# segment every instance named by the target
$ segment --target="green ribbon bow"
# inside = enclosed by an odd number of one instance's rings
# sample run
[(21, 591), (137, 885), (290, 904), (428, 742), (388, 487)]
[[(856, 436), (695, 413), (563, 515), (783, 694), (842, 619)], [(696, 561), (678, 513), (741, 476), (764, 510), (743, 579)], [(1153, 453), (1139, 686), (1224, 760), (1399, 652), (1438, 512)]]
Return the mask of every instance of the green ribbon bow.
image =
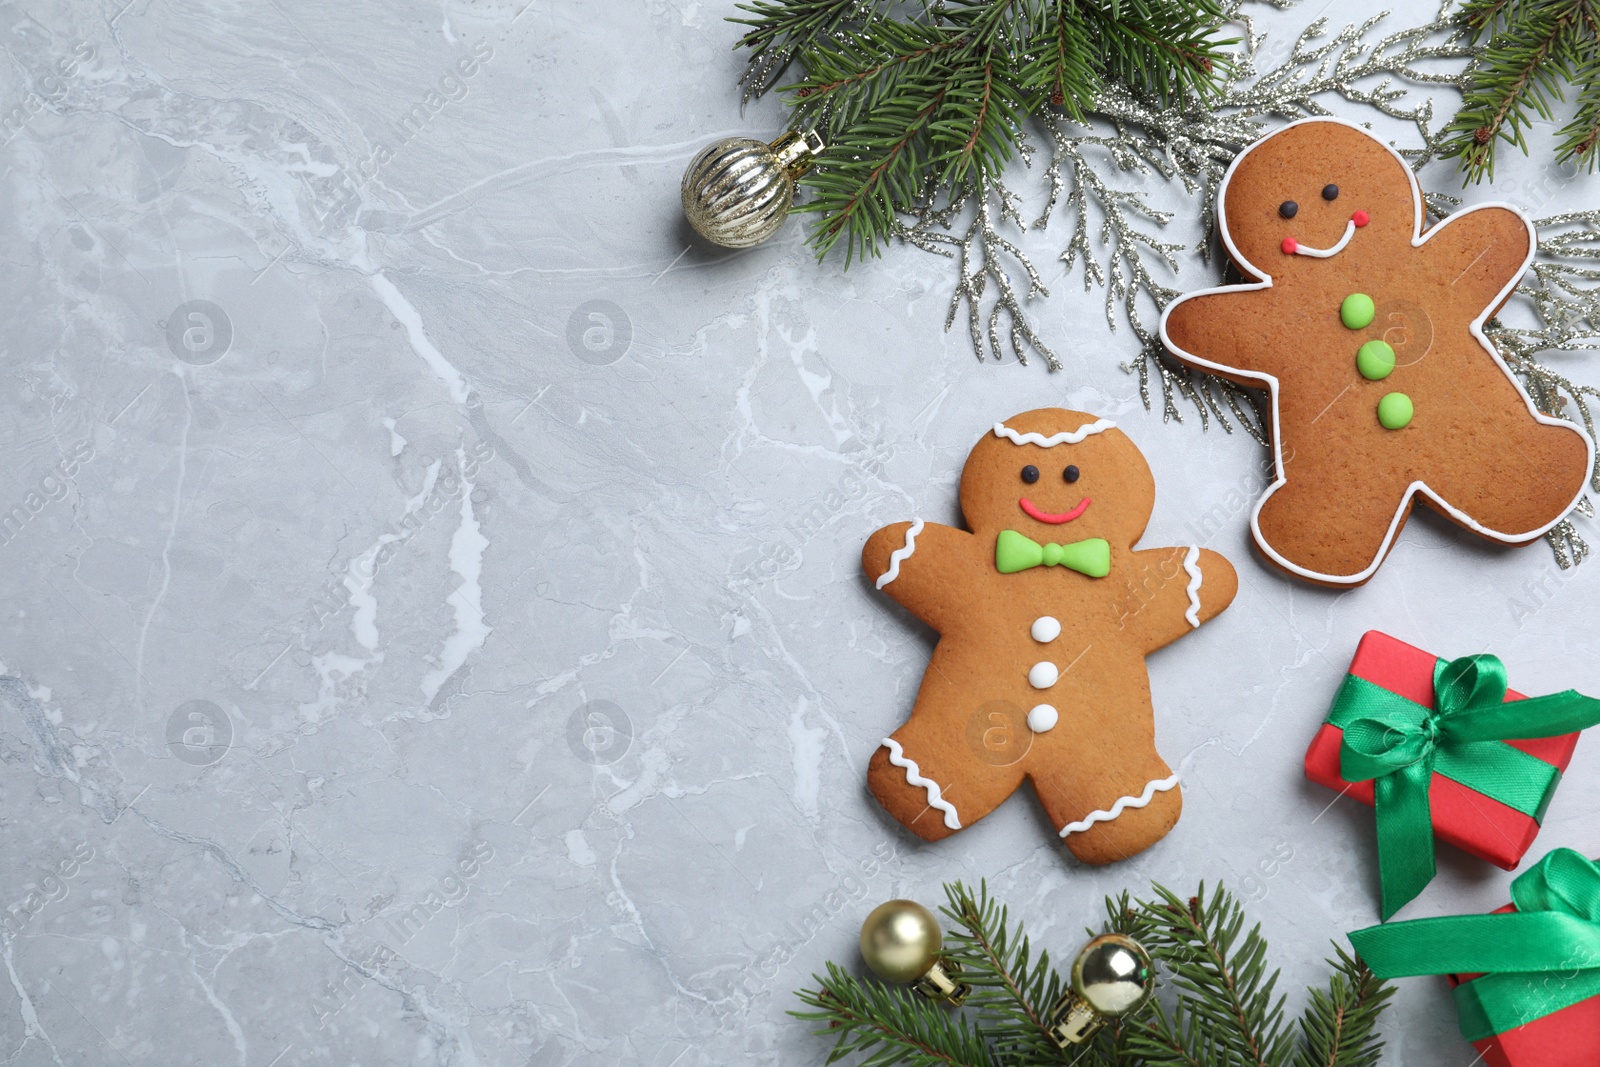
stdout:
[(1429, 788), (1435, 772), (1540, 821), (1561, 777), (1557, 768), (1503, 742), (1507, 739), (1553, 737), (1600, 724), (1600, 701), (1572, 691), (1506, 702), (1507, 682), (1503, 663), (1491, 654), (1480, 654), (1449, 661), (1437, 660), (1434, 670), (1434, 708), (1428, 708), (1352, 674), (1345, 677), (1327, 721), (1343, 729), (1340, 775), (1349, 782), (1374, 781), (1383, 920), (1387, 919), (1428, 885), (1435, 873)]
[(1572, 849), (1558, 848), (1511, 883), (1516, 912), (1405, 921), (1351, 932), (1349, 936), (1356, 950), (1377, 976), (1385, 978), (1431, 974), (1486, 973), (1454, 988), (1461, 1032), (1468, 1041), (1476, 1041), (1511, 1030), (1600, 994), (1600, 867)]
[(1093, 578), (1105, 577), (1110, 571), (1109, 543), (1103, 538), (1091, 538), (1065, 544), (1047, 543), (1041, 544), (1014, 530), (1006, 529), (998, 535), (994, 560), (1000, 573), (1015, 573), (1038, 566), (1063, 566)]

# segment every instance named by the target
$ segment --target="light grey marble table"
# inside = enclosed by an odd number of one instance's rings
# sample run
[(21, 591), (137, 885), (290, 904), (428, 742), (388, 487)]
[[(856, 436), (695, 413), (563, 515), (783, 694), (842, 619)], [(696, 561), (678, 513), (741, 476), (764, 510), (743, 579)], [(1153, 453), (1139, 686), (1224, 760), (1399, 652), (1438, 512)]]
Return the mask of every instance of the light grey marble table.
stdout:
[[(905, 247), (848, 271), (812, 260), (793, 221), (773, 243), (739, 255), (686, 246), (676, 184), (691, 154), (714, 137), (780, 129), (775, 100), (738, 112), (730, 2), (342, 4), (33, 0), (0, 4), (0, 117), (5, 143), (0, 329), (0, 662), (0, 1053), (7, 1064), (820, 1064), (827, 1045), (783, 1013), (825, 959), (850, 962), (861, 916), (891, 895), (937, 902), (941, 881), (986, 878), (1056, 955), (1072, 953), (1108, 891), (1226, 879), (1252, 902), (1293, 991), (1321, 975), (1330, 940), (1375, 919), (1372, 815), (1302, 780), (1301, 756), (1362, 630), (1381, 627), (1442, 654), (1497, 650), (1524, 691), (1600, 687), (1593, 641), (1600, 563), (1560, 572), (1545, 547), (1494, 552), (1432, 519), (1414, 520), (1377, 581), (1338, 595), (1269, 573), (1248, 546), (1245, 502), (1261, 488), (1264, 451), (1243, 435), (1161, 423), (1119, 365), (1134, 349), (1052, 254), (1060, 234), (1029, 235), (1054, 294), (1034, 309), (1067, 368), (980, 363), (942, 323), (953, 274), (946, 262)], [(1158, 847), (1110, 869), (1076, 865), (1026, 793), (951, 840), (929, 847), (901, 832), (864, 790), (866, 760), (907, 711), (932, 641), (859, 576), (860, 543), (877, 525), (914, 515), (955, 520), (954, 480), (969, 446), (998, 417), (1050, 403), (1115, 417), (1148, 454), (1161, 490), (1146, 544), (1205, 543), (1237, 561), (1242, 591), (1225, 616), (1150, 660), (1161, 749), (1186, 778), (1184, 820)], [(1391, 1065), (1468, 1067), (1442, 982), (1406, 982), (1388, 1024)], [(1599, 850), (1600, 746), (1581, 745), (1540, 843)], [(1486, 910), (1505, 900), (1509, 875), (1444, 849), (1438, 883), (1407, 915)], [(1594, 183), (1540, 184), (1544, 163), (1515, 161), (1504, 172), (1540, 192), (1539, 212), (1594, 199)], [(1173, 232), (1197, 239), (1195, 207), (1157, 188), (1182, 215)], [(1292, 8), (1267, 24), (1292, 35), (1316, 13)], [(1213, 277), (1191, 254), (1180, 284)], [(1395, 25), (1429, 17), (1420, 0)]]

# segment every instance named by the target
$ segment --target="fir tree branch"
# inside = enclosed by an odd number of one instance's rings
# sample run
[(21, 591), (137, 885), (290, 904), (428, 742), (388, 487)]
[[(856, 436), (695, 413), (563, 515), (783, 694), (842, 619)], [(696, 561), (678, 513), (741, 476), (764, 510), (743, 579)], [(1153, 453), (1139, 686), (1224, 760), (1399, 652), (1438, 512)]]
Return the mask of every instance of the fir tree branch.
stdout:
[(963, 977), (974, 989), (967, 1002), (978, 1011), (983, 1030), (1007, 1061), (1034, 1062), (1063, 1060), (1063, 1055), (1049, 1036), (1047, 1014), (1061, 994), (1060, 981), (1052, 969), (1047, 951), (1033, 958), (1030, 942), (1019, 925), (1014, 934), (1009, 928), (1009, 911), (992, 900), (985, 880), (975, 896), (959, 882), (946, 886), (947, 904), (940, 909), (961, 928), (951, 935), (948, 954), (963, 967)]
[(943, 54), (968, 45), (963, 37), (921, 27), (896, 28), (870, 38), (846, 40), (838, 45), (819, 48), (810, 55), (810, 73), (807, 79), (791, 87), (797, 100), (797, 116), (807, 122), (814, 116), (826, 119), (822, 129), (836, 136), (895, 93), (904, 80), (928, 80), (945, 74), (941, 67), (949, 63)]
[(1022, 81), (1044, 93), (1052, 106), (1062, 109), (1072, 119), (1082, 121), (1084, 117), (1084, 101), (1091, 99), (1099, 84), (1096, 72), (1096, 60), (1090, 39), (1081, 30), (1081, 26), (1069, 20), (1067, 4), (1057, 4), (1043, 29), (1028, 42), (1025, 53), (1036, 56), (1035, 62), (1023, 69)]
[(757, 0), (742, 6), (748, 29), (739, 44), (752, 52), (742, 78), (747, 100), (770, 89), (783, 69), (796, 59), (805, 67), (805, 78), (782, 89), (790, 95), (792, 126), (815, 126), (828, 147), (818, 165), (799, 182), (816, 196), (803, 207), (818, 216), (810, 240), (820, 257), (843, 239), (847, 266), (855, 256), (876, 253), (927, 191), (951, 196), (957, 189), (993, 182), (1020, 148), (1023, 123), (1053, 103), (1070, 114), (1083, 116), (1097, 92), (1111, 86), (1146, 94), (1160, 107), (1182, 94), (1207, 95), (1229, 64), (1228, 45), (1213, 34), (1225, 18), (1217, 0), (944, 0), (904, 18), (889, 0), (845, 4), (837, 0)]
[(865, 1054), (858, 1067), (887, 1067), (892, 1064), (908, 1064), (914, 1067), (998, 1067), (998, 1063), (980, 1035), (962, 1017), (933, 1002), (902, 989), (858, 981), (835, 964), (828, 963), (828, 980), (812, 975), (819, 989), (799, 991), (799, 998), (815, 1010), (789, 1012), (797, 1018), (827, 1023), (815, 1033), (837, 1037), (827, 1062), (831, 1064), (853, 1054)]
[(1327, 961), (1336, 968), (1327, 990), (1315, 989), (1299, 1024), (1303, 1043), (1293, 1059), (1293, 1067), (1377, 1067), (1383, 1046), (1376, 1034), (1376, 1023), (1394, 992), (1394, 987), (1379, 979), (1359, 960), (1335, 943), (1337, 961)]
[(758, 0), (736, 5), (750, 17), (729, 18), (730, 22), (751, 27), (736, 43), (735, 48), (746, 48), (752, 52), (741, 75), (742, 104), (773, 90), (799, 53), (817, 41), (848, 25), (870, 21), (877, 13), (880, 0)]
[(1228, 894), (1220, 889), (1208, 899), (1203, 883), (1197, 895), (1185, 902), (1161, 886), (1154, 887), (1159, 899), (1140, 905), (1136, 935), (1170, 970), (1181, 997), (1170, 1018), (1158, 1007), (1151, 1018), (1134, 1022), (1133, 1046), (1153, 1063), (1188, 1063), (1190, 1057), (1210, 1066), (1239, 1065), (1246, 1067), (1278, 1067), (1286, 1061), (1293, 1036), (1283, 1025), (1284, 997), (1272, 998), (1279, 973), (1265, 974), (1265, 942), (1257, 926), (1243, 933), (1243, 908)]
[(870, 235), (892, 225), (916, 192), (906, 184), (905, 168), (895, 169), (902, 159), (914, 159), (925, 154), (926, 130), (944, 97), (941, 89), (927, 103), (903, 117), (898, 137), (879, 148), (878, 155), (869, 154), (874, 146), (867, 139), (878, 130), (875, 124), (863, 124), (860, 144), (847, 136), (840, 148), (858, 148), (851, 161), (812, 176), (816, 197), (795, 210), (825, 214), (826, 222), (812, 233), (810, 241), (823, 255), (842, 237), (846, 239), (846, 267), (855, 255), (878, 254), (879, 248)]
[(1593, 86), (1596, 50), (1600, 45), (1600, 19), (1593, 0), (1471, 0), (1456, 19), (1466, 39), (1476, 45), (1486, 40), (1468, 73), (1462, 105), (1446, 128), (1440, 155), (1456, 158), (1469, 183), (1493, 178), (1496, 147), (1501, 141), (1528, 153), (1526, 134), (1535, 116), (1550, 120), (1553, 103), (1566, 100), (1565, 84), (1579, 87), (1579, 116), (1559, 133), (1558, 160), (1574, 159), (1593, 167), (1596, 140), (1600, 140), (1600, 99)]
[(1212, 31), (1226, 20), (1225, 12), (1211, 0), (1200, 0), (1193, 11), (1135, 0), (1129, 4), (1131, 17), (1119, 17), (1120, 12), (1085, 3), (1081, 9), (1099, 24), (1099, 36), (1112, 51), (1108, 66), (1109, 77), (1152, 99), (1158, 106), (1167, 107), (1187, 91), (1203, 99), (1215, 96), (1219, 86), (1217, 75), (1232, 65), (1227, 49), (1240, 42), (1233, 38), (1218, 40), (1211, 37)]
[(1593, 173), (1600, 164), (1600, 30), (1596, 26), (1596, 12), (1593, 4), (1586, 4), (1587, 39), (1582, 55), (1577, 59), (1572, 81), (1577, 87), (1577, 111), (1572, 121), (1559, 132), (1557, 156), (1559, 162), (1571, 161), (1584, 170)]

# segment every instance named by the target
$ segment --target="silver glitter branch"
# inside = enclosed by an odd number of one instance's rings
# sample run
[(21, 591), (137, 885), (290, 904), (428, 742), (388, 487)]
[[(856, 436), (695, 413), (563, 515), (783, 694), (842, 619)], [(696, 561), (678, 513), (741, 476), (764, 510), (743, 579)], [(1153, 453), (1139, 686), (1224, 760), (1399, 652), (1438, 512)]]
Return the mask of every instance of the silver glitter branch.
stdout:
[[(1001, 236), (991, 215), (995, 209), (1005, 219), (1025, 228), (1019, 196), (998, 182), (986, 181), (980, 186), (958, 192), (952, 202), (937, 209), (924, 204), (914, 226), (897, 226), (896, 234), (924, 251), (959, 260), (960, 276), (948, 308), (945, 329), (950, 329), (965, 305), (970, 342), (981, 361), (987, 350), (998, 360), (1004, 358), (1000, 333), (1003, 316), (1012, 353), (1025, 366), (1028, 348), (1042, 354), (1050, 370), (1062, 370), (1062, 363), (1030, 325), (1022, 308), (1022, 300), (1050, 295), (1034, 265), (1015, 244)], [(976, 201), (977, 209), (965, 232), (958, 236), (949, 232), (955, 215), (969, 201)], [(1008, 258), (1026, 275), (1029, 283), (1025, 297), (1019, 298), (1003, 265)], [(992, 281), (998, 293), (985, 318), (981, 311), (986, 287)]]
[[(1597, 433), (1591, 401), (1600, 401), (1600, 388), (1577, 384), (1536, 358), (1547, 351), (1573, 354), (1600, 350), (1600, 267), (1584, 265), (1600, 260), (1600, 211), (1581, 211), (1535, 220), (1540, 236), (1539, 260), (1517, 290), (1516, 299), (1530, 303), (1539, 326), (1531, 328), (1511, 327), (1497, 317), (1486, 324), (1485, 331), (1541, 411), (1581, 422), (1593, 439)], [(1589, 547), (1568, 517), (1545, 535), (1562, 570), (1574, 565), (1590, 553)], [(1585, 496), (1574, 511), (1586, 517), (1594, 517), (1593, 503)], [(1600, 460), (1598, 456), (1590, 477), (1591, 488), (1600, 493)]]

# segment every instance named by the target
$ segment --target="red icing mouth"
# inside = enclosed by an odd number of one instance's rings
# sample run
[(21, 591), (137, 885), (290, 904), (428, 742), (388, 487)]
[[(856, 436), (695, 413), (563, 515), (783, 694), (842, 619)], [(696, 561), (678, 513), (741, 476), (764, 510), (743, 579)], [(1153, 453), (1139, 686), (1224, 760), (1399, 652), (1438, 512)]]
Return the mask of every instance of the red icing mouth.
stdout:
[(1082, 515), (1091, 503), (1090, 498), (1085, 497), (1071, 511), (1064, 513), (1050, 513), (1041, 510), (1026, 498), (1019, 498), (1019, 506), (1030, 517), (1038, 521), (1050, 524), (1063, 524), (1074, 520)]

